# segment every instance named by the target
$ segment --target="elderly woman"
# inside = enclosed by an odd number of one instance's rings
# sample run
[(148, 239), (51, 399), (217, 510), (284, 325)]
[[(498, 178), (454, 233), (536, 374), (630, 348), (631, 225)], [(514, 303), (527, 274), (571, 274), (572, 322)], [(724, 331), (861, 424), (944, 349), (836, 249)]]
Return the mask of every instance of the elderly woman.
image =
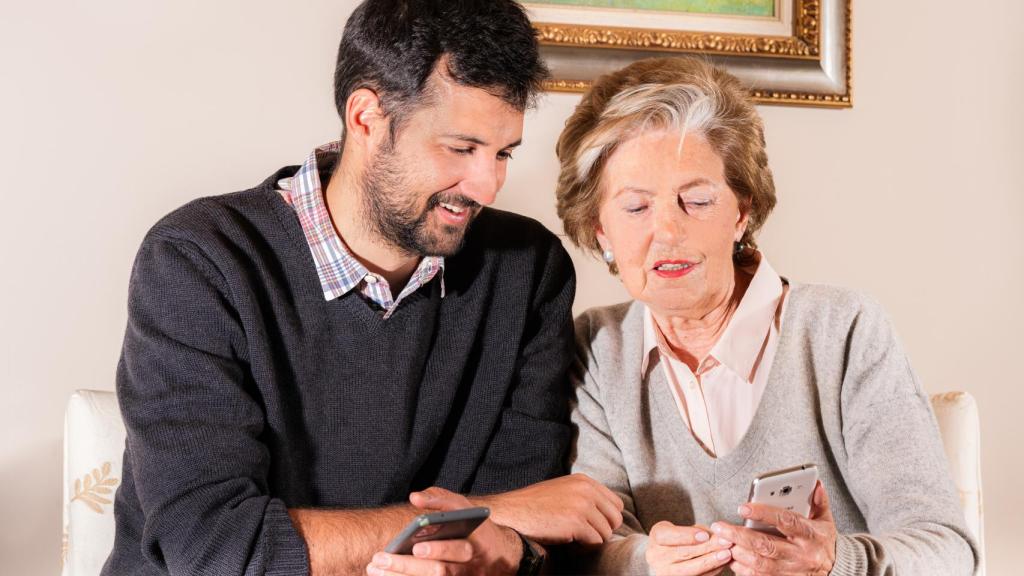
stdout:
[[(622, 527), (594, 556), (584, 572), (623, 574), (835, 574), (969, 575), (979, 556), (961, 514), (930, 406), (880, 306), (860, 294), (839, 288), (800, 284), (779, 276), (756, 247), (755, 236), (775, 204), (774, 184), (765, 153), (762, 123), (745, 91), (734, 77), (698, 59), (665, 58), (641, 61), (598, 80), (571, 117), (559, 141), (558, 210), (568, 236), (579, 246), (600, 253), (635, 300), (585, 312), (576, 322), (579, 350), (573, 420), (579, 430), (572, 471), (588, 474), (616, 492), (625, 503)], [(809, 517), (747, 501), (753, 477), (802, 463), (815, 463), (820, 473)], [(781, 536), (742, 527), (747, 518), (775, 526)]]

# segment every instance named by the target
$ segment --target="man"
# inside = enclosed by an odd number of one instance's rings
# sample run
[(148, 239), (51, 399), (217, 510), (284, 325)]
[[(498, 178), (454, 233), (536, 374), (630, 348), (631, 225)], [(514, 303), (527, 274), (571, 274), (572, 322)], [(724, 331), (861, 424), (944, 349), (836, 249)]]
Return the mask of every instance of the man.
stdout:
[[(117, 539), (103, 574), (344, 574), (529, 573), (537, 568), (544, 544), (578, 541), (599, 544), (621, 521), (621, 501), (588, 477), (560, 477), (570, 437), (565, 373), (571, 354), (573, 267), (557, 239), (533, 220), (486, 208), (504, 182), (506, 166), (521, 138), (524, 113), (545, 74), (531, 27), (518, 4), (509, 0), (366, 0), (352, 15), (343, 34), (335, 77), (336, 99), (345, 130), (342, 141), (316, 149), (301, 167), (283, 168), (252, 190), (194, 201), (160, 221), (145, 237), (132, 273), (127, 331), (118, 372), (118, 394), (128, 432), (122, 484), (116, 498)], [(472, 506), (490, 506), (493, 515), (467, 539), (421, 543), (409, 557), (381, 553), (385, 543), (418, 513)]]

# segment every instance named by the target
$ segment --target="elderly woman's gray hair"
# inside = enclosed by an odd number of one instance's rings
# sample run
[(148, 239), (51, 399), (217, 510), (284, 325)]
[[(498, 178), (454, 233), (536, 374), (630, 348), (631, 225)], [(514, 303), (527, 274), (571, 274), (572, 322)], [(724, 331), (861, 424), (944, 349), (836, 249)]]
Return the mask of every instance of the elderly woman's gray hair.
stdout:
[[(735, 77), (703, 60), (683, 57), (645, 59), (598, 79), (567, 122), (557, 146), (561, 169), (556, 193), (558, 213), (569, 238), (582, 248), (600, 252), (596, 236), (602, 196), (601, 179), (605, 164), (620, 143), (646, 130), (672, 130), (703, 135), (723, 160), (726, 181), (737, 197), (741, 211), (748, 216), (748, 225), (741, 242), (751, 248), (756, 246), (755, 235), (776, 203), (774, 184), (764, 147), (763, 124), (747, 92)], [(750, 252), (739, 252), (736, 257), (740, 264)]]

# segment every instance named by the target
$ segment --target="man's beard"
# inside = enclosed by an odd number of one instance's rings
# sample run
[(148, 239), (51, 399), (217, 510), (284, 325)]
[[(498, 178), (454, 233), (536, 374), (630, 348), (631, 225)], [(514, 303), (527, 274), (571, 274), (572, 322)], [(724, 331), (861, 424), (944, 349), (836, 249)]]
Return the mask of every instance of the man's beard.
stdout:
[[(409, 255), (450, 257), (459, 252), (463, 246), (466, 230), (478, 208), (477, 202), (458, 194), (434, 193), (428, 200), (422, 211), (417, 210), (417, 195), (412, 192), (414, 186), (401, 170), (392, 146), (386, 141), (378, 150), (375, 158), (363, 175), (361, 181), (363, 207), (370, 232)], [(439, 230), (432, 230), (429, 221), (431, 212), (442, 202), (458, 206), (470, 211), (469, 221), (462, 227), (440, 223)]]

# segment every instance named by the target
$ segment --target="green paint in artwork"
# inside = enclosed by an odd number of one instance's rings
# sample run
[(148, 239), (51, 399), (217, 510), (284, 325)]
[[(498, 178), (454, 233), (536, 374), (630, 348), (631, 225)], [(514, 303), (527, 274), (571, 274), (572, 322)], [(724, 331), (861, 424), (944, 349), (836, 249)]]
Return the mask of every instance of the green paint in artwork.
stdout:
[(537, 4), (562, 5), (658, 11), (680, 12), (725, 15), (771, 17), (775, 15), (775, 0), (526, 0), (527, 2)]

